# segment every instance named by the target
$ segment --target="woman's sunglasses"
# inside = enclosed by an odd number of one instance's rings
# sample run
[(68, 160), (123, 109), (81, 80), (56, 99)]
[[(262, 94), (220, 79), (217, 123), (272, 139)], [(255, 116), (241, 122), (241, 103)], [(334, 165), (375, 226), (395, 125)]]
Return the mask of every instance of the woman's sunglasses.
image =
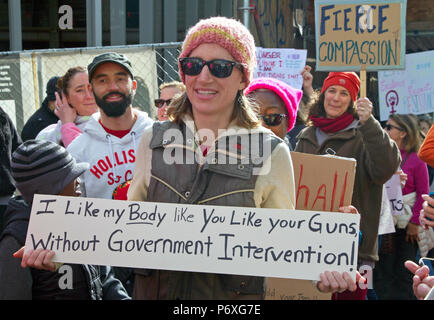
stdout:
[(162, 108), (164, 105), (165, 104), (168, 106), (171, 102), (172, 99), (166, 99), (168, 100), (160, 99), (155, 99), (154, 102), (156, 108)]
[(234, 66), (239, 67), (242, 71), (242, 64), (238, 62), (231, 61), (222, 59), (215, 59), (208, 61), (206, 61), (200, 58), (189, 57), (179, 59), (182, 72), (187, 75), (191, 76), (195, 76), (200, 74), (204, 66), (206, 65), (212, 75), (218, 78), (226, 78), (230, 76), (232, 72)]
[(265, 115), (259, 115), (259, 116), (267, 126), (276, 126), (280, 125), (283, 119), (288, 117), (288, 115), (284, 114), (269, 114)]
[(389, 131), (393, 128), (394, 128), (400, 131), (404, 131), (405, 130), (401, 128), (390, 124), (387, 124), (384, 126), (385, 130)]

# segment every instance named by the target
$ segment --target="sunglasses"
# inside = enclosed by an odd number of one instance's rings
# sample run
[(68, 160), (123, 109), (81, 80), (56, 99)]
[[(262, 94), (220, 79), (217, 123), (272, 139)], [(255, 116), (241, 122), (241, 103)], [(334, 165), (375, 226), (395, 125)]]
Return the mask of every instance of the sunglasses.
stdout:
[(259, 116), (267, 126), (276, 126), (280, 125), (283, 119), (288, 117), (288, 115), (284, 114), (269, 114), (265, 115), (259, 115)]
[(384, 126), (385, 130), (389, 131), (393, 128), (394, 128), (400, 131), (404, 131), (405, 130), (401, 128), (390, 124), (387, 124)]
[(154, 102), (156, 108), (162, 108), (164, 105), (165, 103), (167, 106), (171, 103), (172, 99), (166, 99), (168, 100), (160, 99), (155, 99)]
[(206, 61), (200, 58), (189, 57), (179, 59), (180, 64), (182, 72), (187, 75), (191, 76), (195, 76), (200, 74), (204, 66), (206, 65), (212, 75), (218, 78), (226, 78), (230, 76), (233, 70), (233, 67), (236, 66), (242, 70), (242, 64), (238, 62), (231, 61), (222, 59), (215, 59), (208, 61)]

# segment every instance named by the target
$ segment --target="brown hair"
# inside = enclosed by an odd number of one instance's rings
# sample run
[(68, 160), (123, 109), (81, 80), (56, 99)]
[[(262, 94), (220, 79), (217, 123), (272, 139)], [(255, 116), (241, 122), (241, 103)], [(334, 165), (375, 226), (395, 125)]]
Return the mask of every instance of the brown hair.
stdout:
[(68, 69), (67, 71), (63, 76), (59, 78), (56, 85), (59, 90), (66, 95), (68, 95), (68, 90), (70, 83), (71, 80), (77, 73), (86, 72), (86, 69), (82, 67), (79, 66)]
[(403, 129), (406, 133), (404, 140), (404, 149), (409, 153), (414, 152), (418, 152), (423, 140), (417, 121), (417, 119), (414, 115), (402, 114), (395, 114), (390, 114), (389, 118), (397, 123), (399, 127)]
[[(232, 121), (236, 119), (236, 124), (241, 127), (249, 129), (256, 128), (260, 126), (260, 122), (257, 117), (254, 111), (254, 105), (251, 100), (244, 95), (242, 90), (238, 91), (238, 92), (234, 102), (234, 108), (231, 120)], [(190, 101), (187, 96), (186, 91), (183, 94), (176, 96), (167, 109), (167, 113), (169, 120), (179, 124), (182, 120), (183, 116), (187, 114), (193, 118), (192, 110), (192, 106)]]

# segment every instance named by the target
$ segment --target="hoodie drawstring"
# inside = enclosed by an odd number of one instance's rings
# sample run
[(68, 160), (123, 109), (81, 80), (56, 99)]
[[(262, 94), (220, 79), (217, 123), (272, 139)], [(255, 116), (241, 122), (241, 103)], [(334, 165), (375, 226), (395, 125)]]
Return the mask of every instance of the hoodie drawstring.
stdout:
[[(107, 134), (106, 137), (109, 143), (110, 159), (110, 160), (112, 164), (112, 168), (113, 178), (116, 179), (117, 177), (115, 166), (114, 156), (113, 145), (112, 139), (110, 134)], [(136, 133), (133, 131), (130, 132), (133, 142), (133, 149), (135, 153), (136, 151)]]
[(135, 153), (136, 151), (136, 133), (133, 131), (131, 131), (131, 135), (133, 140), (133, 149)]
[(113, 177), (115, 180), (117, 176), (115, 166), (115, 162), (113, 158), (114, 156), (113, 148), (112, 144), (112, 140), (110, 134), (107, 134), (106, 137), (108, 139), (109, 143), (110, 156), (110, 160), (112, 163), (112, 169)]

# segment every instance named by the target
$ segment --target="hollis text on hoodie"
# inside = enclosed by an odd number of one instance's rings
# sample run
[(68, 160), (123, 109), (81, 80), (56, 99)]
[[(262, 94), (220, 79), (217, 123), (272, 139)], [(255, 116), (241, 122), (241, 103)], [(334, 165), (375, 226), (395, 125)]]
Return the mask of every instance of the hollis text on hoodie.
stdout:
[(78, 162), (85, 162), (89, 163), (90, 167), (80, 178), (82, 187), (82, 196), (93, 198), (100, 198), (111, 199), (113, 192), (117, 186), (133, 178), (137, 149), (143, 130), (154, 123), (145, 112), (134, 110), (137, 115), (137, 118), (129, 133), (121, 138), (119, 138), (106, 132), (99, 122), (100, 117), (99, 113), (94, 114), (85, 127), (82, 134), (78, 137), (69, 145), (67, 149)]

